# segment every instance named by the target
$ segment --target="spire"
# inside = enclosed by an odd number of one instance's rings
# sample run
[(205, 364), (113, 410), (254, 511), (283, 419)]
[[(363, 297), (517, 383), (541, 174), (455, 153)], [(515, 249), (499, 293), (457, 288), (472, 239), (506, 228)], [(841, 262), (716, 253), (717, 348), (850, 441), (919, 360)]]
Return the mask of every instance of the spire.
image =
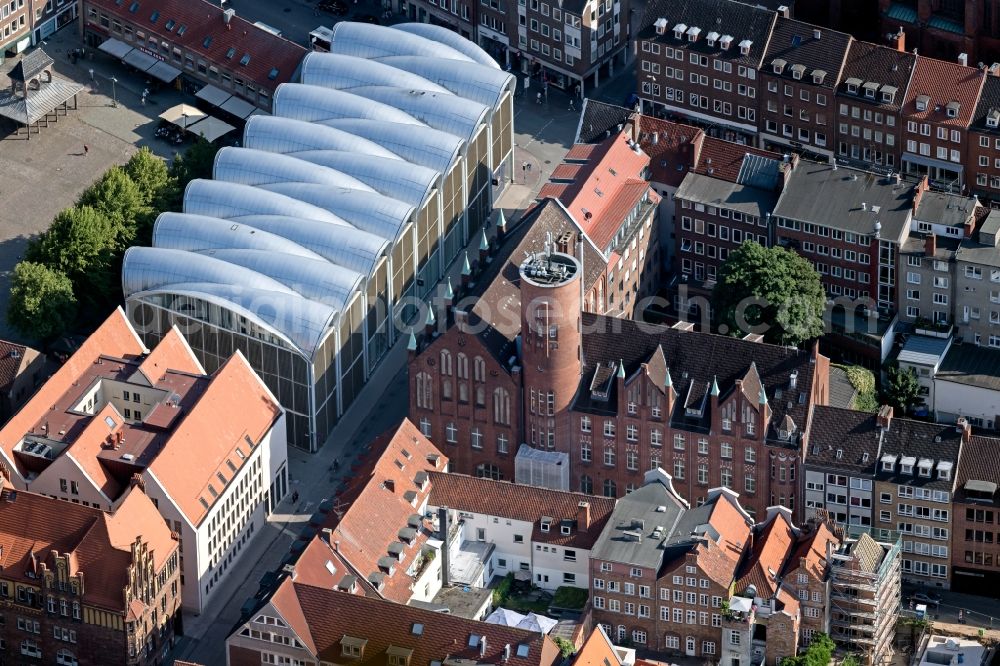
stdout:
[(432, 326), (435, 324), (436, 320), (433, 307), (431, 304), (428, 304), (427, 313), (425, 324), (428, 326)]
[(665, 383), (665, 385), (664, 383), (665, 388), (671, 388), (672, 386), (672, 379), (669, 368), (666, 369)]
[(489, 251), (489, 244), (486, 233), (484, 228), (481, 233), (480, 243), (479, 246), (479, 250), (484, 251)]
[(717, 383), (717, 376), (713, 376), (713, 380), (710, 392), (710, 395), (715, 397), (719, 396), (720, 392), (719, 387)]
[(409, 338), (407, 346), (407, 351), (417, 351), (417, 340), (415, 334), (411, 331)]
[(464, 258), (462, 270), (462, 275), (467, 276), (471, 275), (471, 268), (467, 250), (464, 254)]
[(625, 373), (623, 360), (620, 359), (617, 375), (618, 379), (624, 379), (625, 377)]
[(759, 404), (763, 406), (763, 405), (767, 405), (768, 401), (766, 394), (765, 387), (761, 386), (759, 397)]
[(505, 216), (502, 209), (500, 209), (497, 216), (496, 223), (498, 228), (502, 229), (506, 227), (506, 221)]
[(454, 297), (454, 292), (451, 281), (450, 276), (446, 280), (446, 287), (444, 295), (444, 298), (451, 301)]

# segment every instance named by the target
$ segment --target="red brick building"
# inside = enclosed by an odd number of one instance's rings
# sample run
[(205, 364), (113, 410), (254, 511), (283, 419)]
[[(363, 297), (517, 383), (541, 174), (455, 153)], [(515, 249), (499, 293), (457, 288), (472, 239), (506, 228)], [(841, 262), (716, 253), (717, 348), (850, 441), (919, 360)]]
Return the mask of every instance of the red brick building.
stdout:
[(736, 570), (749, 538), (753, 521), (740, 507), (734, 492), (714, 488), (699, 507), (691, 507), (673, 490), (669, 474), (653, 470), (646, 475), (646, 481), (640, 488), (619, 500), (606, 527), (591, 552), (592, 607), (595, 621), (617, 642), (632, 641), (636, 646), (676, 655), (697, 656), (716, 661), (721, 654), (723, 601), (728, 601)]
[(932, 186), (959, 191), (970, 180), (965, 172), (967, 131), (974, 115), (986, 74), (981, 70), (955, 63), (918, 56), (910, 83), (901, 109), (902, 135), (905, 140), (905, 151), (902, 157), (902, 171), (908, 174), (928, 176)]
[(687, 123), (708, 127), (712, 135), (753, 144), (758, 128), (757, 107), (760, 84), (758, 74), (777, 14), (758, 6), (721, 0), (661, 0), (647, 6), (642, 29), (637, 36), (638, 48), (636, 61), (638, 90), (643, 112), (651, 114), (667, 113), (680, 115)]
[(983, 61), (989, 63), (1000, 59), (1000, 2), (996, 0), (913, 0), (904, 3), (891, 0), (878, 0), (880, 34), (891, 34), (902, 28), (908, 35), (911, 46), (919, 48), (919, 53), (946, 60), (953, 60), (963, 53), (967, 54), (970, 62)]
[[(1000, 199), (1000, 76), (986, 76), (979, 101), (972, 119), (968, 134), (968, 148), (966, 158), (966, 168), (970, 175), (967, 183), (970, 192), (986, 199)], [(974, 181), (970, 174), (975, 174)]]
[[(682, 284), (686, 284), (691, 291), (705, 295), (714, 287), (718, 270), (730, 253), (746, 240), (755, 241), (766, 247), (771, 245), (769, 217), (777, 201), (785, 180), (793, 167), (793, 162), (784, 163), (782, 155), (702, 135), (692, 141), (694, 152), (693, 168), (684, 178), (674, 197), (675, 203), (674, 233), (676, 252), (676, 262)], [(675, 303), (678, 310), (684, 309), (685, 304)]]
[(774, 150), (793, 150), (809, 157), (820, 159), (833, 157), (835, 133), (834, 96), (852, 38), (847, 34), (821, 28), (780, 16), (773, 28), (761, 68), (762, 88), (760, 95), (760, 141), (762, 146)]
[(997, 506), (1000, 471), (996, 454), (1000, 441), (991, 437), (972, 436), (962, 450), (953, 498), (951, 552), (952, 579), (951, 588), (956, 591), (977, 594), (994, 587), (1000, 579), (1000, 513)]
[[(28, 492), (11, 490), (7, 485), (0, 494), (0, 544), (5, 562), (0, 578), (0, 596), (5, 604), (0, 619), (0, 639), (8, 654), (69, 666), (147, 665), (161, 663), (174, 638), (174, 625), (180, 614), (179, 543), (159, 515), (152, 501), (135, 485), (113, 513)], [(13, 657), (10, 662), (29, 662)]]
[(897, 41), (899, 48), (891, 48), (860, 41), (852, 41), (835, 98), (836, 146), (837, 158), (859, 166), (870, 165), (898, 171), (904, 144), (900, 112), (917, 56), (906, 51), (902, 35)]
[[(598, 144), (575, 144), (538, 194), (539, 201), (551, 197), (560, 201), (583, 233), (583, 241), (595, 248), (607, 267), (597, 283), (586, 292), (585, 308), (589, 311), (632, 318), (644, 299), (655, 294), (660, 285), (660, 247), (657, 208), (661, 198), (650, 186), (651, 160), (638, 143), (640, 134), (638, 119), (629, 119), (616, 134)], [(565, 251), (577, 238), (556, 239)]]
[(14, 2), (7, 1), (0, 9), (0, 64), (6, 58), (21, 53), (30, 46), (35, 46), (58, 30), (73, 23), (79, 13), (79, 2), (74, 0), (55, 2), (48, 0), (18, 0)]
[[(816, 352), (795, 351), (751, 341), (687, 331), (584, 312), (581, 307), (581, 266), (573, 257), (555, 252), (557, 267), (542, 266), (536, 255), (521, 266), (519, 292), (507, 273), (478, 299), (470, 315), (457, 314), (458, 322), (411, 357), (411, 419), (422, 424), (451, 460), (455, 471), (509, 478), (515, 468), (514, 442), (553, 454), (550, 470), (561, 488), (618, 497), (641, 485), (646, 470), (662, 467), (672, 472), (677, 492), (693, 501), (704, 499), (709, 488), (722, 486), (740, 491), (749, 512), (758, 513), (777, 503), (795, 509), (797, 461), (803, 433), (808, 431), (812, 404), (826, 404), (828, 389), (828, 360)], [(485, 405), (461, 421), (454, 415), (473, 408), (433, 398), (451, 376), (436, 369), (443, 350), (484, 358), (482, 387)], [(510, 405), (508, 423), (496, 424), (496, 395)], [(458, 422), (467, 423), (482, 436), (458, 437)], [(504, 435), (504, 453), (487, 437), (493, 432)], [(511, 322), (516, 302), (522, 319)], [(523, 401), (519, 408), (513, 400), (519, 393)]]

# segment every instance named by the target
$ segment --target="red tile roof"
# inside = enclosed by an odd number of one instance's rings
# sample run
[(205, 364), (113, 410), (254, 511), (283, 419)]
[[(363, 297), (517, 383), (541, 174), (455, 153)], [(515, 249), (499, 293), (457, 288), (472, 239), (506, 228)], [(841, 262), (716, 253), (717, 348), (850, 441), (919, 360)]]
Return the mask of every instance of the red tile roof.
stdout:
[(720, 139), (713, 137), (705, 136), (701, 145), (694, 171), (702, 175), (709, 175), (715, 178), (736, 183), (745, 157), (749, 154), (779, 161), (783, 159), (782, 154)]
[(366, 579), (372, 574), (380, 573), (379, 560), (389, 555), (388, 546), (395, 542), (402, 542), (398, 532), (407, 526), (411, 516), (418, 515), (422, 525), (410, 544), (404, 544), (402, 559), (394, 564), (392, 573), (384, 577), (381, 593), (385, 598), (405, 604), (411, 596), (410, 586), (413, 581), (406, 574), (433, 528), (417, 513), (432, 489), (429, 479), (419, 486), (416, 478), (446, 467), (447, 459), (407, 418), (397, 428), (378, 437), (371, 445), (369, 455), (337, 498), (327, 522), (339, 556)]
[[(223, 19), (223, 10), (219, 5), (203, 0), (138, 0), (139, 8), (135, 13), (130, 11), (131, 2), (120, 3), (115, 0), (90, 0), (90, 5), (100, 9), (127, 22), (143, 26), (145, 31), (206, 59), (220, 68), (272, 90), (282, 83), (292, 79), (307, 51), (304, 47), (255, 26), (252, 22), (237, 15), (232, 19), (228, 29)], [(240, 64), (246, 53), (251, 57), (246, 65)], [(273, 67), (278, 69), (274, 79), (269, 76)], [(158, 12), (157, 22), (153, 23), (150, 18)], [(226, 57), (231, 48), (232, 56)]]
[(653, 181), (672, 187), (678, 187), (689, 169), (693, 160), (692, 151), (692, 141), (703, 132), (698, 128), (643, 115), (638, 115), (640, 131), (640, 146), (650, 157), (650, 167)]
[(184, 372), (201, 375), (206, 374), (204, 369), (183, 337), (177, 327), (173, 326), (167, 332), (157, 345), (140, 364), (138, 369), (152, 385), (158, 383), (168, 370)]
[(39, 352), (29, 347), (4, 340), (0, 340), (0, 388), (7, 388), (27, 366), (38, 356)]
[[(341, 641), (346, 637), (365, 640), (362, 656), (351, 661), (357, 666), (386, 664), (389, 647), (411, 651), (409, 663), (422, 665), (448, 660), (468, 660), (472, 663), (504, 663), (510, 666), (552, 666), (561, 659), (559, 649), (549, 637), (531, 631), (476, 621), (386, 601), (298, 583), (286, 578), (271, 599), (271, 603), (312, 653), (323, 662), (343, 662)], [(504, 659), (505, 646), (509, 646), (509, 657)], [(475, 644), (469, 639), (476, 636)]]
[(795, 542), (796, 534), (790, 521), (783, 511), (777, 511), (755, 537), (749, 556), (741, 566), (736, 585), (736, 593), (742, 593), (749, 585), (753, 584), (761, 597), (768, 598), (775, 594), (778, 586), (775, 578), (780, 575), (783, 565)]
[(825, 523), (821, 523), (809, 533), (799, 538), (793, 551), (788, 559), (784, 574), (803, 566), (810, 575), (819, 580), (823, 580), (825, 576), (827, 560), (827, 545), (832, 542), (836, 548), (840, 540), (829, 528)]
[[(918, 56), (901, 111), (905, 119), (926, 120), (940, 124), (958, 127), (968, 127), (975, 111), (986, 74), (975, 67), (966, 67), (955, 63)], [(954, 101), (959, 102), (960, 107), (956, 118), (949, 118), (946, 114), (946, 105)], [(916, 107), (916, 98), (922, 95), (929, 96), (929, 101), (925, 111), (918, 111)]]
[(282, 414), (282, 408), (250, 366), (241, 353), (237, 352), (213, 375), (202, 395), (176, 427), (169, 440), (149, 466), (149, 471), (162, 485), (165, 490), (194, 525), (199, 524), (249, 458), (250, 453), (272, 429)]
[(134, 359), (146, 351), (141, 341), (128, 322), (123, 310), (119, 307), (108, 318), (80, 347), (66, 363), (44, 384), (40, 387), (32, 399), (0, 429), (0, 451), (8, 464), (23, 476), (27, 471), (18, 457), (13, 452), (14, 448), (26, 434), (45, 421), (53, 405), (59, 404), (64, 394), (106, 354), (125, 359)]
[[(545, 184), (537, 198), (551, 197), (559, 199), (602, 253), (614, 239), (627, 215), (647, 193), (651, 200), (658, 202), (659, 196), (650, 189), (644, 177), (650, 164), (650, 157), (640, 149), (629, 146), (630, 130), (626, 130), (598, 144), (575, 144), (567, 154), (565, 161), (586, 160), (586, 166), (575, 170), (575, 178), (571, 184)], [(569, 167), (559, 173), (570, 173)]]
[(589, 636), (575, 656), (572, 666), (621, 666), (622, 660), (614, 648), (613, 643), (600, 624), (596, 624)]
[[(603, 529), (615, 506), (615, 499), (525, 485), (455, 474), (434, 472), (430, 474), (432, 486), (429, 501), (432, 506), (447, 506), (452, 509), (533, 523), (532, 540), (586, 549), (591, 548)], [(580, 502), (589, 502), (590, 525), (581, 527), (577, 522)], [(552, 518), (552, 523), (548, 533), (541, 530), (542, 517)], [(564, 520), (572, 523), (571, 534), (563, 535), (561, 524)]]
[[(71, 575), (82, 572), (84, 576), (83, 602), (125, 615), (128, 610), (124, 591), (128, 583), (128, 567), (133, 564), (131, 548), (137, 537), (141, 537), (154, 556), (154, 567), (158, 571), (178, 546), (152, 502), (142, 491), (133, 488), (114, 514), (24, 491), (14, 491), (7, 487), (0, 492), (0, 561), (5, 577), (35, 585), (42, 566), (52, 571), (56, 565), (51, 552), (68, 555), (72, 566)], [(36, 578), (28, 577), (28, 571), (36, 571)]]

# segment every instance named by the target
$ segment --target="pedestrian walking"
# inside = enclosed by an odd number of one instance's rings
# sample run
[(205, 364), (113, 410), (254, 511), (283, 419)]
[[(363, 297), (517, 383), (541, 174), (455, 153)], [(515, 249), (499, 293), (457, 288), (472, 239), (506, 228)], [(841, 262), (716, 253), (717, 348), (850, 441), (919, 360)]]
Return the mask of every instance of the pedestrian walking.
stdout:
[(542, 104), (542, 92), (538, 92), (536, 95), (536, 103), (540, 105)]
[(582, 98), (581, 92), (581, 88), (579, 84), (576, 84), (575, 89), (575, 93), (577, 97), (581, 97)]
[(571, 98), (569, 101), (569, 111), (576, 111), (575, 106), (574, 99)]
[(89, 152), (89, 146), (86, 144), (83, 145), (84, 155), (86, 156)]

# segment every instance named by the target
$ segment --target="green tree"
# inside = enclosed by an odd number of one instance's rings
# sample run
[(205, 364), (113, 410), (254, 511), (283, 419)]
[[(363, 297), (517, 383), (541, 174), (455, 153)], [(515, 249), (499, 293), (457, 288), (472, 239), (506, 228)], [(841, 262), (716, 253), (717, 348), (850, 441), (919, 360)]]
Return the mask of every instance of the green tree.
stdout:
[(182, 193), (184, 189), (191, 180), (202, 178), (211, 178), (215, 157), (220, 147), (207, 141), (203, 138), (199, 138), (185, 150), (184, 154), (175, 157), (170, 173), (176, 178), (178, 190)]
[(795, 345), (822, 335), (824, 322), (825, 296), (819, 275), (809, 262), (792, 251), (780, 247), (766, 248), (755, 242), (747, 241), (731, 253), (719, 271), (718, 281), (713, 293), (713, 303), (720, 331), (724, 331), (733, 336), (741, 336), (759, 327), (768, 343)]
[(878, 411), (880, 406), (876, 390), (874, 374), (863, 366), (854, 365), (852, 366), (838, 366), (845, 370), (848, 380), (857, 392), (852, 407), (854, 409), (873, 413)]
[(888, 369), (888, 381), (885, 391), (886, 402), (892, 406), (900, 415), (904, 415), (909, 407), (920, 402), (920, 386), (916, 373), (912, 367), (904, 370), (895, 365)]
[(78, 204), (92, 207), (107, 217), (111, 223), (112, 243), (117, 251), (122, 252), (132, 244), (136, 236), (137, 218), (147, 210), (143, 195), (139, 188), (122, 167), (114, 166), (103, 174), (101, 178), (82, 194)]
[(180, 209), (180, 195), (176, 179), (171, 173), (164, 161), (152, 153), (147, 147), (143, 147), (131, 157), (124, 167), (125, 171), (138, 188), (144, 208), (136, 216), (136, 229), (133, 244), (149, 246), (152, 241), (152, 231), (157, 215), (166, 210)]
[(575, 645), (570, 641), (557, 635), (553, 640), (560, 649), (561, 655), (563, 658), (567, 658), (576, 652)]
[(51, 341), (65, 332), (73, 324), (76, 313), (76, 301), (70, 279), (61, 272), (38, 263), (23, 261), (15, 265), (7, 315), (8, 322), (26, 336), (44, 342)]
[(66, 274), (74, 282), (90, 272), (106, 270), (113, 258), (114, 253), (112, 224), (106, 215), (89, 206), (74, 206), (58, 213), (49, 228), (29, 244), (26, 255), (28, 261), (44, 264)]

